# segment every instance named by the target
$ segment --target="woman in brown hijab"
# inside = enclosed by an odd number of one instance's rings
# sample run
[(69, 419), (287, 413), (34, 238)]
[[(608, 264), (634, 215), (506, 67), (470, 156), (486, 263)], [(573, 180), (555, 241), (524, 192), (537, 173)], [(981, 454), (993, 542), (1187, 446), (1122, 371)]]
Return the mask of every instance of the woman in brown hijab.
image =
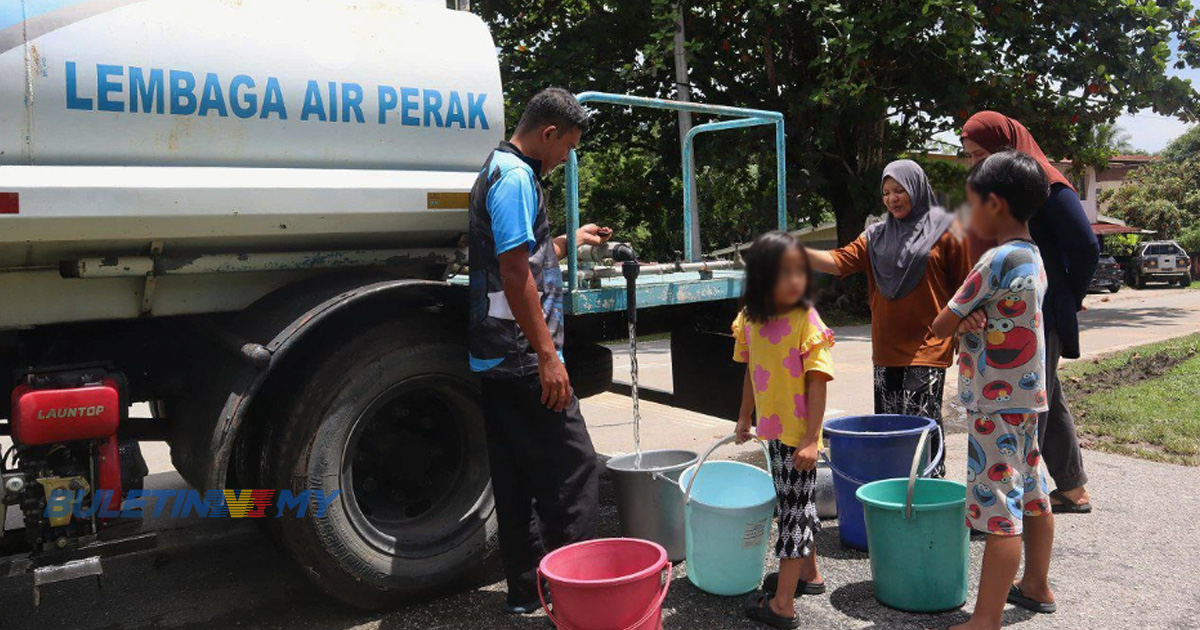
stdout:
[[(1013, 149), (1027, 153), (1038, 161), (1050, 180), (1051, 191), (1048, 199), (1030, 220), (1030, 232), (1042, 255), (1049, 282), (1043, 305), (1046, 337), (1047, 392), (1051, 410), (1040, 415), (1038, 431), (1043, 458), (1057, 488), (1050, 496), (1054, 512), (1088, 513), (1092, 509), (1085, 485), (1087, 480), (1073, 417), (1063, 395), (1057, 372), (1060, 357), (1079, 358), (1079, 329), (1077, 317), (1098, 262), (1099, 245), (1073, 186), (1068, 179), (1049, 162), (1032, 135), (1020, 122), (994, 111), (983, 111), (975, 114), (964, 125), (961, 137), (964, 149), (973, 164), (998, 151)], [(971, 254), (976, 259), (991, 245), (972, 239)]]

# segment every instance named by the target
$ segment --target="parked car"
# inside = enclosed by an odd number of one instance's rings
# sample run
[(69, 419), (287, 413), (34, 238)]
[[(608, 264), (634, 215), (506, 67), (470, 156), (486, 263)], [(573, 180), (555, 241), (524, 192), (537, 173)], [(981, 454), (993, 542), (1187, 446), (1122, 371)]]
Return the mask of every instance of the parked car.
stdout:
[(1098, 267), (1090, 283), (1089, 290), (1096, 291), (1103, 290), (1107, 290), (1112, 293), (1118, 292), (1123, 282), (1123, 273), (1122, 266), (1111, 255), (1101, 255), (1099, 259)]
[(1191, 285), (1190, 259), (1184, 249), (1176, 241), (1157, 241), (1142, 244), (1130, 263), (1127, 273), (1127, 283), (1139, 289), (1144, 288), (1147, 282), (1165, 282), (1169, 285), (1179, 284), (1183, 286)]

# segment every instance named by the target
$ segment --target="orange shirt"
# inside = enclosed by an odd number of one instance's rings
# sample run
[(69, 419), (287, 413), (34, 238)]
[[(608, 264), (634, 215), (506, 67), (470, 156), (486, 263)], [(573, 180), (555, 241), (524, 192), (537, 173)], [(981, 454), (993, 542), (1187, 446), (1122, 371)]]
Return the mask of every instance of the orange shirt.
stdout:
[(951, 228), (937, 241), (931, 251), (922, 281), (908, 294), (896, 300), (889, 300), (879, 292), (872, 270), (865, 235), (860, 235), (854, 242), (830, 252), (842, 276), (860, 272), (867, 274), (869, 304), (872, 314), (871, 330), (874, 365), (887, 367), (916, 366), (947, 368), (952, 364), (953, 347), (952, 339), (938, 339), (932, 334), (931, 326), (938, 313), (950, 301), (965, 279), (971, 268), (964, 231), (956, 220)]

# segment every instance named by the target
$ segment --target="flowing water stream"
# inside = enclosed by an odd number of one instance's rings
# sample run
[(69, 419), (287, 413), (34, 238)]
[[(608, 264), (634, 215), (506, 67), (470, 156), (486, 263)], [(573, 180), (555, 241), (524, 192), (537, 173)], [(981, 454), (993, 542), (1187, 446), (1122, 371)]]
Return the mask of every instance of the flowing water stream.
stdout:
[(634, 431), (634, 444), (635, 452), (634, 469), (640, 469), (642, 456), (640, 433), (640, 426), (641, 418), (640, 413), (638, 385), (638, 371), (636, 325), (636, 321), (629, 321), (629, 343), (630, 365), (631, 391)]

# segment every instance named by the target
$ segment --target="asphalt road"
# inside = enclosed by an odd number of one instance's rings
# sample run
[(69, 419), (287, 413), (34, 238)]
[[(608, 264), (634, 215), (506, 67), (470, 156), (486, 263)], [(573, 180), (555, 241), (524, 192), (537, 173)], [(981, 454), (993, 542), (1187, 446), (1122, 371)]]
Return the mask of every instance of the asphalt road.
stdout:
[[(1081, 313), (1081, 347), (1085, 357), (1200, 331), (1200, 290), (1166, 288), (1153, 285), (1142, 291), (1125, 288), (1116, 294), (1091, 294), (1085, 300), (1086, 311)], [(836, 378), (829, 384), (827, 417), (873, 413), (870, 326), (835, 327), (836, 344), (833, 350)], [(731, 418), (719, 419), (643, 401), (642, 443), (644, 448), (685, 448), (701, 450), (714, 439), (728, 432)], [(602, 394), (582, 401), (582, 408), (598, 450), (611, 455), (633, 451), (631, 418), (629, 398), (615, 394)], [(639, 344), (639, 382), (646, 386), (670, 392), (672, 380), (669, 341), (659, 340)], [(948, 404), (943, 414), (949, 419), (962, 418), (964, 412), (957, 403), (957, 374), (952, 368), (948, 374), (944, 398)], [(614, 346), (614, 379), (628, 383), (628, 356), (623, 344)], [(964, 424), (950, 421), (946, 428), (951, 433), (965, 431)]]
[[(42, 606), (34, 611), (28, 575), (0, 580), (0, 630), (190, 628), (315, 629), (550, 628), (544, 615), (514, 619), (499, 612), (504, 593), (497, 570), (473, 588), (376, 615), (349, 610), (318, 593), (252, 523), (208, 519), (154, 524), (161, 529), (158, 550), (107, 560), (103, 592), (90, 580), (43, 586)], [(1090, 516), (1060, 516), (1052, 578), (1059, 597), (1060, 613), (1036, 618), (1012, 608), (1006, 618), (1011, 627), (1067, 629), (1179, 629), (1200, 627), (1200, 539), (1192, 535), (1200, 505), (1198, 470), (1091, 452), (1086, 454), (1097, 511)], [(962, 611), (939, 615), (912, 615), (883, 608), (873, 597), (868, 559), (837, 544), (836, 522), (828, 522), (819, 537), (817, 553), (831, 590), (826, 596), (804, 598), (799, 604), (804, 628), (908, 629), (945, 627), (964, 618)], [(1084, 345), (1091, 352), (1200, 330), (1200, 290), (1124, 291), (1113, 299), (1091, 298), (1092, 309), (1085, 316)], [(685, 579), (676, 579), (666, 605), (664, 628), (709, 630), (758, 627), (740, 617), (741, 599), (711, 596), (697, 590)], [(704, 444), (729, 429), (720, 420), (647, 405), (648, 449), (683, 443)], [(848, 412), (868, 411), (870, 381), (855, 376), (866, 342), (861, 332), (840, 331), (838, 397), (832, 404)], [(628, 408), (604, 396), (588, 400), (585, 409), (601, 452), (628, 450)], [(153, 471), (147, 487), (182, 487), (161, 449), (149, 453)], [(606, 482), (602, 498), (601, 535), (619, 534), (611, 487)], [(963, 476), (965, 436), (950, 437), (950, 477)], [(972, 566), (977, 568), (983, 543), (972, 541)]]

